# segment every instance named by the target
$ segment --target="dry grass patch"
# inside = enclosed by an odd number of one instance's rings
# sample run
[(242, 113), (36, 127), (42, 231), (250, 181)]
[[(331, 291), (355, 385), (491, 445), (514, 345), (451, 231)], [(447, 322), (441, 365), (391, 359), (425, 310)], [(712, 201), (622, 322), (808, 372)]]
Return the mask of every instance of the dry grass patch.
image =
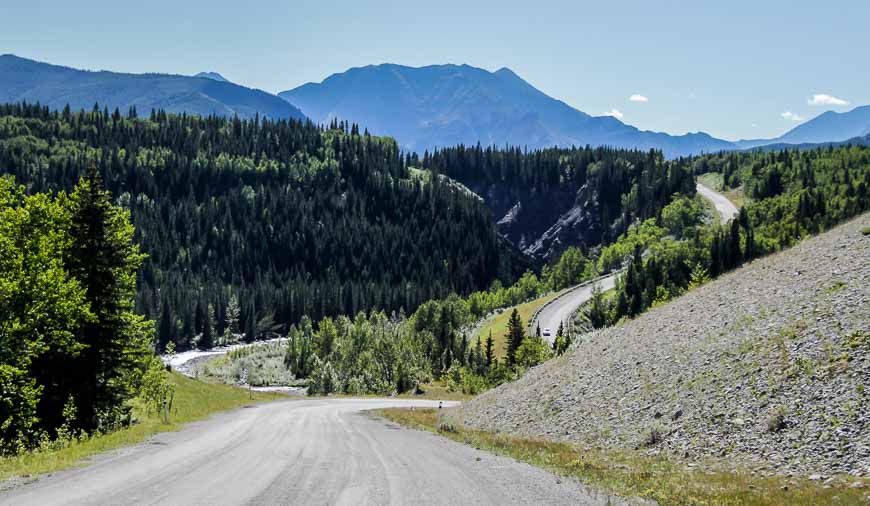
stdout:
[[(836, 504), (842, 505), (867, 504), (870, 499), (867, 481), (857, 483), (865, 488), (851, 488), (855, 481), (837, 480), (830, 483), (754, 475), (749, 472), (724, 472), (693, 468), (664, 457), (649, 457), (636, 452), (624, 451), (583, 450), (572, 444), (517, 437), (452, 427), (451, 431), (439, 431), (443, 436), (493, 453), (503, 455), (547, 469), (559, 475), (574, 477), (584, 483), (624, 497), (640, 497), (654, 500), (663, 505), (744, 505), (777, 506)], [(387, 409), (376, 413), (403, 426), (435, 432), (437, 412), (433, 409)]]

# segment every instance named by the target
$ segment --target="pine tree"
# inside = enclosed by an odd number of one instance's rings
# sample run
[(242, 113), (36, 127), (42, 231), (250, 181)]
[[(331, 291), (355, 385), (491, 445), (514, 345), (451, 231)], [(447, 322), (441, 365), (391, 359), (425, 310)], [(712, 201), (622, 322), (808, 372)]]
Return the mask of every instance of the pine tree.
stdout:
[(525, 333), (522, 321), (516, 308), (514, 308), (508, 322), (508, 328), (507, 341), (508, 343), (507, 354), (508, 365), (514, 365), (516, 360), (516, 352), (525, 337)]
[(491, 330), (486, 340), (485, 347), (485, 363), (487, 370), (493, 365), (494, 357), (494, 341), (492, 335)]
[(256, 323), (256, 317), (255, 310), (253, 304), (251, 304), (247, 312), (245, 324), (245, 340), (250, 343), (257, 339)]
[(237, 296), (235, 294), (231, 295), (227, 304), (225, 321), (226, 323), (226, 328), (224, 334), (224, 343), (229, 344), (235, 340), (235, 334), (239, 332), (239, 328), (240, 308)]
[(67, 263), (70, 273), (81, 282), (95, 319), (84, 324), (78, 336), (84, 348), (71, 369), (77, 417), (77, 428), (91, 430), (125, 415), (123, 407), (125, 401), (133, 395), (137, 380), (144, 371), (151, 335), (151, 324), (135, 313), (136, 273), (144, 258), (133, 241), (133, 231), (128, 212), (112, 205), (109, 194), (102, 186), (102, 179), (92, 165), (86, 176), (80, 181), (71, 197), (71, 216), (70, 235), (75, 239), (68, 253)]
[(214, 345), (214, 329), (213, 306), (208, 305), (205, 313), (205, 317), (203, 321), (202, 333), (198, 345), (199, 348), (205, 350), (211, 349)]

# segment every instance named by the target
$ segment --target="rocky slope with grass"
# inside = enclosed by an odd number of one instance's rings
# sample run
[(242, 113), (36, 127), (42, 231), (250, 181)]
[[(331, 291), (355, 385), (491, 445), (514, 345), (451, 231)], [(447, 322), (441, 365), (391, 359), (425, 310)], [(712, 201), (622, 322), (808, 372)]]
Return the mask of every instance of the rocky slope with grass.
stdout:
[(597, 448), (635, 448), (646, 453), (661, 453), (687, 460), (690, 466), (712, 463), (773, 473), (803, 475), (818, 479), (841, 473), (870, 477), (870, 292), (870, 213), (823, 234), (806, 240), (788, 251), (755, 261), (631, 321), (585, 335), (568, 354), (530, 370), (522, 379), (489, 391), (449, 415), (452, 421), (470, 428), (573, 442)]

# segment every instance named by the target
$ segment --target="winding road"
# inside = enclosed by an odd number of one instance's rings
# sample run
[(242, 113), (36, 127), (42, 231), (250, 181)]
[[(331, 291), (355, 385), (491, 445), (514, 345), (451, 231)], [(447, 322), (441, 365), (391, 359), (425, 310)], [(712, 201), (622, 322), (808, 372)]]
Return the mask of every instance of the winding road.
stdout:
[(578, 285), (542, 307), (532, 322), (531, 329), (535, 330), (539, 324), (542, 330), (550, 328), (550, 335), (543, 338), (552, 344), (554, 340), (560, 323), (567, 323), (573, 313), (584, 303), (592, 298), (594, 286), (599, 286), (602, 293), (614, 288), (616, 280), (620, 273), (613, 273), (594, 282)]
[(721, 223), (726, 223), (733, 219), (738, 213), (739, 211), (733, 203), (723, 195), (708, 187), (700, 183), (696, 183), (696, 191), (703, 197), (713, 203), (714, 206), (717, 212), (720, 216)]
[(208, 420), (188, 425), (179, 432), (159, 434), (144, 444), (100, 455), (87, 467), (60, 472), (0, 494), (0, 505), (97, 504), (308, 504), (624, 504), (623, 500), (590, 490), (573, 479), (561, 479), (542, 469), (481, 451), (428, 432), (406, 429), (368, 415), (363, 411), (389, 407), (435, 407), (438, 401), (402, 399), (356, 399), (332, 398), (289, 400), (257, 405), (216, 416)]
[[(602, 292), (613, 289), (619, 273), (615, 273), (600, 279), (592, 284), (585, 283), (576, 286), (564, 294), (545, 305), (537, 314), (533, 320), (530, 328), (534, 330), (539, 324), (541, 329), (550, 329), (550, 336), (544, 338), (552, 344), (560, 323), (567, 322), (575, 311), (592, 297), (593, 288), (594, 284), (598, 284)], [(701, 196), (713, 203), (722, 223), (726, 223), (733, 219), (739, 212), (735, 205), (723, 195), (697, 182), (696, 189)]]

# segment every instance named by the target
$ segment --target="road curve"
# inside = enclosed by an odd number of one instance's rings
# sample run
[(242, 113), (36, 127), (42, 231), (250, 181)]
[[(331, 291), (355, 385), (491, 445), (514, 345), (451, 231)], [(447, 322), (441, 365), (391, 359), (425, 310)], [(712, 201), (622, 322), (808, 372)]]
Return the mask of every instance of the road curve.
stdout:
[(487, 453), (427, 432), (406, 429), (361, 413), (366, 410), (388, 407), (432, 407), (438, 402), (394, 399), (303, 399), (262, 404), (213, 417), (207, 421), (188, 425), (180, 432), (159, 434), (143, 445), (103, 454), (87, 467), (60, 472), (0, 494), (0, 504), (30, 505), (63, 504), (396, 504), (624, 504), (622, 500), (592, 491), (572, 479), (561, 479), (541, 469)]
[(732, 220), (737, 215), (739, 211), (734, 204), (723, 195), (700, 183), (696, 183), (697, 192), (703, 197), (712, 202), (720, 217), (721, 223), (726, 223)]
[[(573, 313), (584, 303), (592, 297), (592, 288), (594, 284), (581, 285), (544, 306), (531, 323), (530, 327), (534, 332), (540, 324), (541, 330), (550, 329), (551, 336), (544, 338), (552, 343), (561, 322), (567, 322)], [(720, 217), (722, 223), (726, 223), (735, 217), (739, 212), (732, 202), (723, 195), (697, 182), (697, 192), (713, 203)], [(602, 278), (596, 282), (603, 292), (614, 288), (618, 273)]]
[(604, 292), (614, 288), (619, 273), (614, 273), (602, 278), (591, 284), (580, 285), (547, 304), (542, 308), (533, 321), (531, 326), (532, 332), (536, 331), (538, 324), (542, 330), (550, 329), (552, 335), (543, 338), (552, 344), (561, 321), (566, 323), (573, 313), (584, 303), (592, 298), (593, 287), (597, 285)]

